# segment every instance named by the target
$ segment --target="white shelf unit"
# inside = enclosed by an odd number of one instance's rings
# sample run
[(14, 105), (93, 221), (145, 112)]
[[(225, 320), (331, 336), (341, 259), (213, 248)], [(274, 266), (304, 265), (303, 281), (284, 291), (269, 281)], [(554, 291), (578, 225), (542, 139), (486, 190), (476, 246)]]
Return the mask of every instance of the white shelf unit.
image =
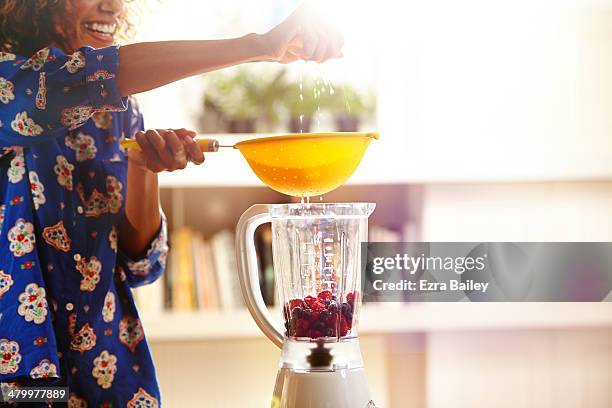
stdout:
[[(359, 335), (386, 335), (444, 331), (489, 330), (596, 328), (612, 326), (612, 303), (473, 303), (458, 303), (382, 304), (370, 304), (363, 307), (359, 325)], [(214, 311), (187, 313), (166, 313), (153, 316), (143, 315), (142, 320), (147, 333), (148, 340), (152, 342), (175, 341), (201, 341), (227, 339), (250, 339), (264, 337), (247, 310), (234, 310), (232, 311)], [(281, 320), (281, 315), (279, 309), (273, 309), (271, 314)]]

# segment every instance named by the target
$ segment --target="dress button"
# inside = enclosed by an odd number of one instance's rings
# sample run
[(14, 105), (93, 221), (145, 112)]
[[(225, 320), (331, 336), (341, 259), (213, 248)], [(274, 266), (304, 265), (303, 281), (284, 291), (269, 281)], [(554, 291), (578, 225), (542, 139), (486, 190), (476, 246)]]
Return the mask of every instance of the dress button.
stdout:
[(72, 303), (67, 303), (65, 307), (66, 307), (66, 310), (71, 311), (72, 311), (74, 307)]
[(77, 212), (80, 214), (83, 214), (83, 210), (84, 211), (82, 206), (78, 206), (77, 208)]

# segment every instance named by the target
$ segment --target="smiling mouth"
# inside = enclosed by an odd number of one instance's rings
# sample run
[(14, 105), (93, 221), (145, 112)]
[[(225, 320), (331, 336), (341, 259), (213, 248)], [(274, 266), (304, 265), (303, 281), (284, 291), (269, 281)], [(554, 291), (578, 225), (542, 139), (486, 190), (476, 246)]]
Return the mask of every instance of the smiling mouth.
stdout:
[(108, 42), (112, 42), (117, 28), (117, 24), (111, 23), (112, 24), (101, 22), (89, 22), (84, 24), (86, 31), (92, 36), (98, 40)]

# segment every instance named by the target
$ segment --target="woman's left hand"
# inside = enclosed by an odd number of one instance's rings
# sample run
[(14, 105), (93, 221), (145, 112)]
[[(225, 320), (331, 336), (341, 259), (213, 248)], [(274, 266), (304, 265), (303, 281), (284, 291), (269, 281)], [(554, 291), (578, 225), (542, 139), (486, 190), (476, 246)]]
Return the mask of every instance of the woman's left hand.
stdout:
[(142, 151), (134, 149), (130, 149), (128, 153), (129, 162), (134, 164), (139, 167), (149, 170), (155, 173), (163, 171), (171, 171), (184, 169), (190, 161), (198, 165), (204, 163), (204, 156), (199, 146), (193, 139), (196, 135), (196, 132), (190, 130), (184, 129), (160, 129), (143, 131), (139, 131), (135, 137)]

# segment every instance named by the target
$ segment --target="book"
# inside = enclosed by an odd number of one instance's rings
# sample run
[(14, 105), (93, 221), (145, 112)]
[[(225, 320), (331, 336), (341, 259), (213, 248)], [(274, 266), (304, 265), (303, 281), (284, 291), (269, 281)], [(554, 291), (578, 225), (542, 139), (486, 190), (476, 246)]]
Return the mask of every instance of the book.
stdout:
[(203, 287), (202, 264), (201, 260), (202, 254), (203, 237), (200, 233), (193, 231), (191, 238), (192, 270), (193, 277), (193, 291), (194, 307), (196, 310), (205, 308), (206, 299), (203, 293), (204, 288)]
[(197, 305), (200, 310), (215, 310), (219, 308), (219, 304), (213, 260), (209, 242), (205, 240), (201, 234), (195, 234), (193, 238), (194, 272)]
[(220, 304), (222, 309), (235, 309), (243, 306), (242, 294), (239, 283), (235, 255), (235, 251), (234, 234), (228, 230), (222, 230), (213, 236), (210, 243), (213, 256), (213, 262), (219, 290), (220, 298)]
[(172, 265), (178, 267), (173, 270), (172, 285), (172, 308), (176, 311), (191, 311), (195, 310), (193, 267), (192, 244), (191, 246), (192, 236), (192, 231), (185, 226), (174, 231), (174, 255), (175, 261)]
[(203, 297), (205, 297), (205, 303), (209, 310), (216, 310), (220, 309), (219, 293), (217, 280), (214, 267), (213, 255), (210, 242), (202, 240), (201, 259), (201, 265), (203, 293)]

